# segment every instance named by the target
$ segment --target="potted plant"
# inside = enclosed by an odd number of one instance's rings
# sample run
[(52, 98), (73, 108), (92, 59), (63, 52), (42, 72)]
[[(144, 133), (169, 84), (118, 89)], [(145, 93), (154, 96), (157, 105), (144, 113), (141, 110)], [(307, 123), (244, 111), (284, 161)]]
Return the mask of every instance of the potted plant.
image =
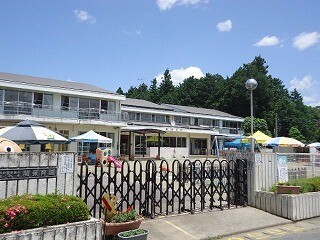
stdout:
[(301, 189), (301, 186), (297, 186), (289, 185), (289, 183), (287, 182), (279, 182), (277, 185), (277, 193), (280, 194), (299, 194)]
[(105, 204), (104, 215), (105, 215), (104, 222), (104, 235), (108, 236), (112, 236), (116, 235), (121, 232), (131, 230), (137, 229), (140, 227), (143, 217), (138, 214), (133, 208), (129, 207), (124, 211), (117, 211), (116, 208), (118, 204), (118, 200), (116, 196), (108, 193), (103, 196), (103, 203)]
[(134, 209), (128, 208), (126, 209), (128, 210), (121, 212), (122, 211), (118, 211), (110, 218), (106, 218), (104, 222), (105, 223), (104, 230), (105, 235), (109, 236), (112, 235), (116, 235), (119, 233), (124, 231), (137, 229), (140, 227), (143, 217), (140, 216)]
[(118, 233), (118, 239), (121, 240), (146, 240), (148, 235), (149, 231), (145, 229), (134, 229), (136, 230), (131, 230)]

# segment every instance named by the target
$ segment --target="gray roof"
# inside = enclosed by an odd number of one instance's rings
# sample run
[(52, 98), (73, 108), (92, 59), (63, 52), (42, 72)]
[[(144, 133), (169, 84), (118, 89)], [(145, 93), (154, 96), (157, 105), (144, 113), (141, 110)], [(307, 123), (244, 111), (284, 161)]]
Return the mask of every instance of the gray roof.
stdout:
[(227, 113), (213, 109), (200, 108), (196, 107), (184, 106), (168, 104), (162, 104), (167, 107), (171, 107), (174, 111), (181, 112), (191, 113), (196, 114), (203, 114), (207, 115), (224, 117), (237, 118), (241, 118)]
[(62, 89), (88, 91), (100, 93), (115, 94), (116, 94), (105, 89), (88, 84), (84, 83), (69, 81), (65, 81), (46, 78), (35, 77), (23, 75), (6, 73), (0, 73), (0, 81), (7, 81), (13, 83), (22, 83), (31, 85), (35, 85), (39, 86), (48, 87), (48, 86), (57, 88)]
[(167, 107), (163, 105), (156, 104), (152, 102), (140, 99), (126, 98), (125, 100), (121, 102), (121, 105), (124, 106), (140, 108), (144, 108), (153, 109), (169, 111), (173, 111), (173, 109), (169, 107)]

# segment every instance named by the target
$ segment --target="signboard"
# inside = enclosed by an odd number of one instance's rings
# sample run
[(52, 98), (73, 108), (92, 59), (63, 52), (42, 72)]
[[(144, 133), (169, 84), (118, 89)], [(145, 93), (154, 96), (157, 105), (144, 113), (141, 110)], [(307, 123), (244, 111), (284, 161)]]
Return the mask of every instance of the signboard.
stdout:
[(288, 180), (288, 163), (287, 156), (277, 156), (278, 175), (278, 181), (281, 182), (287, 182)]
[(37, 179), (48, 178), (52, 178), (57, 177), (57, 167), (22, 167), (18, 168), (14, 167), (15, 168), (0, 168), (0, 181), (16, 180)]
[(74, 160), (73, 155), (69, 155), (63, 154), (60, 157), (60, 173), (73, 173), (74, 169)]

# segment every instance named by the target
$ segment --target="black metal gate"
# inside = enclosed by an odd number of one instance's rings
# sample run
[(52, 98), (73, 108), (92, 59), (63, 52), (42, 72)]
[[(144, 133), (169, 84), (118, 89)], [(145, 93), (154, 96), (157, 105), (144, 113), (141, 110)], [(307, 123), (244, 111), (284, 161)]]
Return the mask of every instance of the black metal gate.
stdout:
[(103, 217), (103, 209), (102, 198), (105, 193), (113, 193), (118, 197), (119, 201), (118, 210), (125, 210), (128, 206), (132, 207), (141, 214), (152, 218), (160, 214), (165, 215), (181, 213), (187, 211), (193, 213), (197, 211), (202, 211), (215, 208), (229, 208), (233, 205), (238, 206), (247, 204), (247, 161), (243, 159), (228, 160), (219, 160), (214, 160), (196, 161), (186, 160), (182, 162), (175, 160), (169, 164), (167, 160), (157, 161), (153, 160), (143, 161), (123, 161), (121, 169), (116, 169), (112, 162), (109, 166), (88, 166), (86, 162), (81, 163), (79, 176), (80, 184), (77, 192), (79, 197), (83, 198), (89, 207), (92, 216), (98, 218)]

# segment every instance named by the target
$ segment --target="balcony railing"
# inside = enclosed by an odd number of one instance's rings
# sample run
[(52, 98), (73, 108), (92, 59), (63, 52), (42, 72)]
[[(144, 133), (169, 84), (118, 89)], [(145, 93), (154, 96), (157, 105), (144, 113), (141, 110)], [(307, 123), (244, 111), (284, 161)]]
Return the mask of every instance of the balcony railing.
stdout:
[[(121, 112), (111, 111), (93, 108), (83, 108), (65, 107), (49, 105), (44, 105), (34, 104), (22, 102), (0, 102), (0, 114), (7, 115), (27, 115), (35, 117), (48, 118), (55, 118), (75, 120), (95, 120), (107, 122), (117, 122), (121, 121)], [(122, 118), (126, 118), (123, 115)]]

